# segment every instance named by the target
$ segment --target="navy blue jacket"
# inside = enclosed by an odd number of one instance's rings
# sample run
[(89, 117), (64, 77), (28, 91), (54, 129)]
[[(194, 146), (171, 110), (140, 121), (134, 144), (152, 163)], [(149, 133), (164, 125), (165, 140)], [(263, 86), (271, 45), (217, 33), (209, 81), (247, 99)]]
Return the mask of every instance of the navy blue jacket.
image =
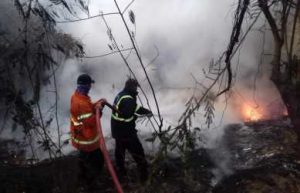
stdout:
[(136, 136), (137, 131), (135, 122), (137, 118), (137, 115), (142, 115), (149, 114), (152, 112), (151, 111), (143, 107), (137, 105), (136, 98), (136, 93), (133, 93), (125, 89), (119, 93), (116, 97), (114, 101), (114, 106), (118, 109), (120, 113), (118, 114), (119, 113), (113, 111), (112, 113), (111, 122), (111, 130), (113, 138), (119, 139), (126, 138), (124, 139), (129, 138), (135, 136)]

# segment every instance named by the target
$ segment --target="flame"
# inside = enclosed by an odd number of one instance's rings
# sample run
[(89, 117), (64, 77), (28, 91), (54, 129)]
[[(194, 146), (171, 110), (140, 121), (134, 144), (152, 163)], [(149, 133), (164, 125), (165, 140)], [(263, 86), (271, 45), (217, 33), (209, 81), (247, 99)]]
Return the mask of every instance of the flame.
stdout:
[(263, 116), (263, 115), (259, 110), (259, 108), (254, 108), (246, 104), (244, 104), (242, 108), (242, 115), (244, 120), (247, 121), (252, 121), (250, 122), (261, 120)]
[(288, 116), (288, 112), (286, 107), (280, 103), (272, 103), (267, 105), (261, 104), (257, 105), (250, 102), (244, 102), (246, 103), (242, 103), (241, 107), (240, 112), (242, 119), (246, 122), (255, 122), (260, 121), (273, 119), (277, 119)]
[(285, 116), (288, 116), (289, 115), (287, 109), (285, 108), (283, 112), (284, 117)]

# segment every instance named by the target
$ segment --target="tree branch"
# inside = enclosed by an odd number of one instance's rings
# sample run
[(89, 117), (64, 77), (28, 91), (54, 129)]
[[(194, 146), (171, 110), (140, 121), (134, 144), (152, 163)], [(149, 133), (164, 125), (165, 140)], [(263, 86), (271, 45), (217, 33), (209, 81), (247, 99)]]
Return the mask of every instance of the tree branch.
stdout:
[(235, 22), (232, 33), (231, 34), (230, 42), (227, 49), (226, 54), (225, 62), (226, 64), (226, 68), (228, 75), (227, 83), (227, 87), (223, 90), (216, 95), (219, 96), (226, 92), (230, 89), (232, 81), (231, 59), (231, 56), (233, 52), (233, 50), (236, 44), (239, 40), (240, 33), (242, 26), (245, 14), (247, 10), (250, 0), (244, 0), (242, 4), (241, 0), (239, 2), (239, 3), (235, 16)]
[(125, 49), (124, 49), (120, 50), (122, 49), (119, 50), (104, 54), (100, 55), (92, 56), (84, 56), (80, 58), (99, 58), (114, 54), (121, 52), (128, 51), (130, 51), (134, 49), (132, 48), (127, 48)]
[(293, 52), (294, 40), (295, 32), (298, 18), (300, 6), (300, 0), (297, 0), (296, 11), (294, 17), (293, 25), (292, 29), (292, 33), (290, 45), (289, 54), (289, 61), (293, 60), (292, 59)]
[(160, 111), (157, 100), (154, 90), (153, 86), (147, 73), (144, 65), (140, 55), (134, 41), (129, 29), (129, 28), (126, 22), (122, 13), (116, 0), (114, 0), (116, 6), (118, 10), (123, 22), (125, 26), (131, 41), (134, 49), (135, 50), (139, 61), (145, 74), (147, 80), (150, 86), (154, 99), (158, 115), (160, 123), (159, 128), (160, 133), (161, 131), (161, 129), (163, 124), (162, 120), (163, 120), (161, 116)]
[(59, 23), (70, 23), (82, 21), (92, 19), (98, 17), (100, 17), (108, 15), (116, 15), (120, 13), (117, 12), (113, 12), (111, 13), (103, 13), (96, 15), (85, 18), (74, 20), (57, 21), (54, 22)]
[[(132, 75), (137, 81), (137, 78), (134, 73), (125, 57), (121, 51), (112, 33), (110, 28), (107, 23), (104, 17), (104, 15), (102, 18), (108, 30), (110, 30), (110, 37), (112, 41), (115, 45), (118, 53), (119, 53), (124, 62), (129, 70), (130, 74), (132, 74)], [(149, 101), (144, 90), (143, 90), (141, 86), (140, 88), (142, 92), (145, 97), (146, 101), (149, 107)], [(157, 131), (155, 129), (154, 125), (150, 122), (153, 127), (155, 131), (156, 133)], [(155, 120), (157, 119), (153, 119), (156, 121), (157, 125), (159, 125), (157, 121)], [(139, 99), (142, 105), (142, 102), (140, 98)]]
[(263, 12), (271, 28), (272, 33), (275, 39), (275, 41), (282, 42), (282, 38), (280, 36), (279, 30), (274, 18), (270, 12), (269, 7), (267, 3), (268, 3), (268, 0), (258, 0), (258, 4), (261, 9)]

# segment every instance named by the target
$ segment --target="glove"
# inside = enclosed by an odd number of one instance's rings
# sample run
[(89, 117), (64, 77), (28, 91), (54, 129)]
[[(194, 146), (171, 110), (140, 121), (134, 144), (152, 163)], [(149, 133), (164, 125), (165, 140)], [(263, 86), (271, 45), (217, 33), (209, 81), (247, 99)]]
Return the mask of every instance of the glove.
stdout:
[(151, 116), (152, 118), (153, 114), (151, 111), (150, 113), (146, 114), (146, 117), (150, 118)]
[(74, 134), (75, 136), (81, 134), (81, 128), (78, 128), (74, 129)]

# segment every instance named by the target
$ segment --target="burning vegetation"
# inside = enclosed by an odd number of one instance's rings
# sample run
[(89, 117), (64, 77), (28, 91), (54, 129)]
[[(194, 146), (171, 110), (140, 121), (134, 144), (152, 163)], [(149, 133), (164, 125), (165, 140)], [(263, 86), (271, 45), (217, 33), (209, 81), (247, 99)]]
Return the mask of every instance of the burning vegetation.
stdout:
[(252, 105), (248, 103), (245, 103), (241, 105), (241, 115), (244, 122), (254, 122), (268, 120), (279, 119), (277, 118), (287, 117), (288, 115), (286, 108), (281, 103), (277, 104), (279, 103), (268, 105), (262, 105), (254, 104)]
[(253, 107), (247, 104), (243, 104), (242, 111), (242, 116), (244, 121), (247, 122), (253, 122), (258, 121), (262, 119), (263, 119), (263, 113), (262, 113), (260, 108), (258, 107)]

